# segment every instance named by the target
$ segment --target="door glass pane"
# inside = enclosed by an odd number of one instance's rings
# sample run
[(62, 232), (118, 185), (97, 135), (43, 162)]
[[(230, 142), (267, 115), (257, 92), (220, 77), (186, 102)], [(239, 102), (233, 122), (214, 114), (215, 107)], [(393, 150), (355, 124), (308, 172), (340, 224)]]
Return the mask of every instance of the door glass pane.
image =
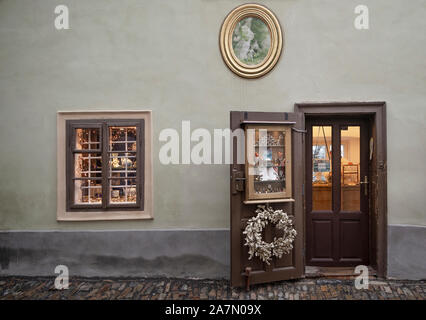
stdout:
[(341, 211), (360, 211), (360, 134), (360, 126), (344, 126), (340, 128), (341, 138), (341, 143), (344, 151), (341, 155)]
[(261, 129), (255, 131), (255, 144), (254, 171), (254, 190), (256, 194), (263, 194), (283, 192), (286, 187), (285, 174), (286, 159), (285, 158), (285, 131), (274, 131)]
[(312, 211), (321, 210), (332, 210), (332, 163), (331, 159), (332, 133), (332, 126), (312, 126), (312, 205)]

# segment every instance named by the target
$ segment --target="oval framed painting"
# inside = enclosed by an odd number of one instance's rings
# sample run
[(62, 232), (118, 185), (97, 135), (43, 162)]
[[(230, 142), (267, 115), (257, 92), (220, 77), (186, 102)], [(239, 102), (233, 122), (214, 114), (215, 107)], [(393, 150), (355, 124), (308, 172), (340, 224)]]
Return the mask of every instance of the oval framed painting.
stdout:
[(220, 48), (223, 59), (229, 68), (238, 75), (245, 78), (257, 78), (262, 76), (271, 71), (278, 61), (280, 57), (283, 45), (283, 38), (281, 28), (279, 22), (275, 16), (270, 10), (263, 6), (258, 4), (244, 4), (231, 11), (225, 19), (222, 25), (220, 35)]

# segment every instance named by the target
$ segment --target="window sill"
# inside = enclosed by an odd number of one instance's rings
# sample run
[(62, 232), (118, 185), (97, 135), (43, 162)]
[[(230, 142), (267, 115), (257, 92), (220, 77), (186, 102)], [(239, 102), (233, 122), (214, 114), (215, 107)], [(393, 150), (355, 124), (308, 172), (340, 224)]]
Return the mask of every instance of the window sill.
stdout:
[(62, 217), (57, 217), (57, 221), (106, 221), (115, 220), (113, 221), (122, 220), (152, 220), (153, 216), (143, 212), (116, 211), (114, 212), (89, 212), (73, 212), (65, 213)]

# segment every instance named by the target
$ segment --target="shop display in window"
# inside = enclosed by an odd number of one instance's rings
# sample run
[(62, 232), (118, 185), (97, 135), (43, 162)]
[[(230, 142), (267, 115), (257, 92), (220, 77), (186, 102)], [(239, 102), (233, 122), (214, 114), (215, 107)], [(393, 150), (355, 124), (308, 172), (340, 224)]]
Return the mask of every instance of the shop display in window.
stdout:
[(69, 208), (106, 209), (116, 207), (138, 207), (140, 203), (140, 187), (142, 180), (142, 175), (138, 166), (138, 159), (142, 158), (138, 145), (142, 127), (139, 122), (123, 120), (103, 121), (77, 121), (68, 123), (70, 132), (69, 169), (70, 174), (68, 178), (69, 193), (68, 197)]
[(74, 202), (77, 204), (100, 204), (102, 201), (102, 157), (101, 153), (96, 153), (101, 149), (100, 128), (77, 128), (75, 131), (75, 149), (83, 151), (82, 153), (74, 153)]
[(109, 179), (110, 201), (112, 203), (136, 203), (136, 175), (137, 171), (136, 146), (136, 127), (109, 127), (109, 170), (110, 174)]
[(246, 129), (246, 191), (246, 201), (266, 199), (278, 199), (291, 198), (291, 134), (290, 127), (284, 125), (280, 126), (270, 126), (248, 125)]

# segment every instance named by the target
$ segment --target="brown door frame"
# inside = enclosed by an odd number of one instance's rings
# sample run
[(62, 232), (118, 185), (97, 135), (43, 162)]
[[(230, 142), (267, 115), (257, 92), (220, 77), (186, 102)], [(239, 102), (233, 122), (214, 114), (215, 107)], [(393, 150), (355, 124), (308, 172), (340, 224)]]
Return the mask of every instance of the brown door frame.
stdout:
[[(370, 213), (371, 217), (370, 224), (370, 264), (377, 269), (377, 276), (385, 278), (387, 274), (387, 154), (386, 121), (386, 103), (381, 101), (376, 102), (339, 102), (317, 103), (296, 103), (293, 111), (302, 113), (304, 117), (308, 116), (325, 115), (333, 116), (344, 115), (363, 116), (368, 115), (370, 119), (372, 136), (374, 143), (372, 164), (370, 169), (371, 183), (369, 184), (371, 197), (370, 206)], [(305, 246), (306, 244), (306, 234), (305, 236)]]

